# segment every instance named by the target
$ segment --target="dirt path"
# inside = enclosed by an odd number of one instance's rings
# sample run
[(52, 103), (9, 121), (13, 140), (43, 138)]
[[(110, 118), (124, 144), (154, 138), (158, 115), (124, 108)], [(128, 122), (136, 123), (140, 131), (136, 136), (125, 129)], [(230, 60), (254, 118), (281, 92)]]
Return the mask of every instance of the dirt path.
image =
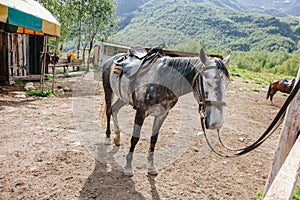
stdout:
[[(121, 109), (119, 119), (122, 132), (121, 137), (122, 146), (104, 145), (104, 130), (101, 120), (101, 114), (103, 95), (102, 87), (92, 74), (82, 79), (70, 78), (58, 79), (57, 85), (70, 88), (74, 90), (52, 98), (15, 98), (8, 94), (0, 94), (0, 199), (152, 199), (256, 199), (256, 192), (262, 191), (270, 169), (280, 129), (260, 147), (256, 150), (239, 158), (228, 159), (222, 158), (209, 151), (199, 126), (199, 119), (196, 102), (191, 94), (184, 96), (171, 112), (161, 131), (157, 147), (156, 162), (160, 172), (156, 177), (148, 176), (146, 172), (146, 160), (152, 119), (148, 117), (142, 131), (142, 136), (134, 156), (134, 170), (135, 174), (132, 178), (124, 176), (122, 171), (129, 146), (134, 113), (131, 107)], [(274, 97), (275, 107), (265, 99), (266, 91), (258, 93), (251, 91), (251, 87), (259, 87), (253, 83), (247, 83), (238, 77), (234, 77), (227, 93), (226, 121), (223, 129), (222, 136), (226, 144), (230, 146), (241, 147), (254, 141), (267, 127), (279, 109), (286, 97), (278, 94)], [(215, 133), (210, 132), (211, 140), (215, 139)]]

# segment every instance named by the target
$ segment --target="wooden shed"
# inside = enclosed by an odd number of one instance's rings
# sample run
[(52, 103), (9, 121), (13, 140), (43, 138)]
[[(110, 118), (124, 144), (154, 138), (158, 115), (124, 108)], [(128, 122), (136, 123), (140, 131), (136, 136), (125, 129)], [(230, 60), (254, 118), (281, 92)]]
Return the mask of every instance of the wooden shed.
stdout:
[(39, 79), (41, 74), (41, 67), (42, 65), (40, 56), (44, 46), (44, 38), (50, 36), (59, 37), (60, 33), (60, 23), (54, 18), (52, 14), (39, 3), (33, 0), (19, 1), (21, 0), (0, 0), (0, 82), (6, 83), (17, 80), (26, 80)]
[[(132, 47), (127, 45), (114, 43), (112, 43), (104, 42), (100, 44), (96, 44), (94, 47), (94, 51), (93, 64), (94, 66), (99, 68), (100, 69), (104, 62), (109, 58), (119, 53), (126, 53)], [(164, 50), (166, 56), (175, 57), (195, 57), (199, 56), (199, 53), (193, 53), (183, 52), (171, 50)], [(209, 56), (216, 57), (223, 59), (222, 55), (208, 54)], [(146, 47), (147, 48), (145, 48), (148, 52), (151, 48)]]
[(98, 67), (100, 68), (105, 61), (112, 56), (117, 54), (120, 53), (126, 53), (131, 47), (127, 45), (114, 43), (102, 42), (104, 43), (96, 44), (94, 46), (94, 51), (93, 62), (93, 66)]

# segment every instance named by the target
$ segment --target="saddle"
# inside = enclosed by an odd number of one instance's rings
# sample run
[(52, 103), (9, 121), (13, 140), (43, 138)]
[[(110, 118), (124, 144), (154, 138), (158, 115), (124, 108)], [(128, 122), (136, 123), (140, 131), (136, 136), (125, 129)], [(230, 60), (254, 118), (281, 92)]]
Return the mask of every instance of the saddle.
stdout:
[(164, 52), (162, 48), (160, 47), (155, 47), (151, 49), (147, 52), (146, 48), (139, 46), (137, 46), (130, 49), (129, 49), (128, 53), (116, 60), (114, 62), (115, 65), (113, 71), (120, 74), (120, 78), (124, 73), (128, 79), (135, 76), (139, 71), (148, 67), (150, 63), (152, 63), (158, 58), (164, 56)]
[(288, 88), (289, 88), (295, 83), (295, 79), (293, 79), (289, 81), (287, 80), (289, 79), (285, 78), (281, 80), (280, 83), (281, 84)]

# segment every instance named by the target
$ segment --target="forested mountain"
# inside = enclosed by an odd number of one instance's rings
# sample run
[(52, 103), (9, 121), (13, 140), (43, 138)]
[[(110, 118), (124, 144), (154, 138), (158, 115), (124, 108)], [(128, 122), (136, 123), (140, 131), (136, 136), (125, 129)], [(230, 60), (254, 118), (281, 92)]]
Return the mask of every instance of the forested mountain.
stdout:
[[(215, 3), (216, 6), (229, 7), (230, 7), (237, 10), (242, 12), (253, 13), (258, 13), (267, 14), (273, 16), (279, 17), (296, 16), (300, 16), (300, 0), (211, 0), (211, 2)], [(198, 2), (200, 1), (195, 0)]]
[(298, 0), (232, 0), (237, 4), (242, 5), (244, 9), (244, 11), (249, 12), (263, 13), (275, 16), (300, 16), (300, 1)]
[[(263, 50), (272, 51), (281, 50), (289, 52), (297, 50), (300, 37), (300, 27), (298, 18), (290, 16), (288, 17), (276, 17), (274, 16), (300, 15), (295, 10), (300, 10), (300, 4), (298, 1), (246, 0), (165, 0), (161, 1), (153, 0), (118, 0), (118, 9), (117, 14), (120, 18), (119, 26), (120, 28), (113, 41), (132, 45), (141, 45), (151, 47), (163, 43), (171, 50), (181, 45), (187, 44), (191, 45), (198, 44), (211, 49), (225, 49), (245, 51), (254, 50)], [(262, 11), (269, 14), (262, 14)]]

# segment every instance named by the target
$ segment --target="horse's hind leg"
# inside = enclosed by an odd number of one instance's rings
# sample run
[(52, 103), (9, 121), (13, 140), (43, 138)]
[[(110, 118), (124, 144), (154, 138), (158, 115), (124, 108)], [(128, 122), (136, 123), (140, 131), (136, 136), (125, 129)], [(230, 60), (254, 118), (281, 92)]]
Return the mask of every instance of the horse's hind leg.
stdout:
[(117, 116), (119, 111), (125, 104), (124, 102), (119, 99), (117, 99), (117, 101), (113, 104), (112, 109), (113, 123), (114, 121), (115, 135), (116, 133), (114, 140), (115, 145), (118, 146), (120, 145), (120, 130), (118, 122), (118, 120)]
[(277, 90), (272, 90), (270, 96), (270, 100), (273, 105), (273, 96), (276, 94)]
[(155, 147), (158, 137), (158, 136), (160, 129), (168, 114), (167, 112), (166, 114), (165, 114), (161, 116), (155, 116), (152, 130), (152, 134), (151, 138), (149, 151), (147, 159), (148, 159), (148, 174), (153, 175), (157, 175), (157, 171), (154, 165), (154, 153)]
[(132, 137), (131, 138), (131, 146), (129, 152), (126, 157), (126, 164), (124, 168), (124, 171), (125, 175), (130, 176), (132, 176), (133, 175), (132, 166), (133, 153), (136, 145), (138, 143), (140, 136), (140, 132), (146, 116), (144, 110), (139, 110), (139, 109), (136, 111), (135, 120)]
[(269, 99), (272, 89), (272, 87), (271, 82), (269, 85), (267, 94), (266, 99)]

